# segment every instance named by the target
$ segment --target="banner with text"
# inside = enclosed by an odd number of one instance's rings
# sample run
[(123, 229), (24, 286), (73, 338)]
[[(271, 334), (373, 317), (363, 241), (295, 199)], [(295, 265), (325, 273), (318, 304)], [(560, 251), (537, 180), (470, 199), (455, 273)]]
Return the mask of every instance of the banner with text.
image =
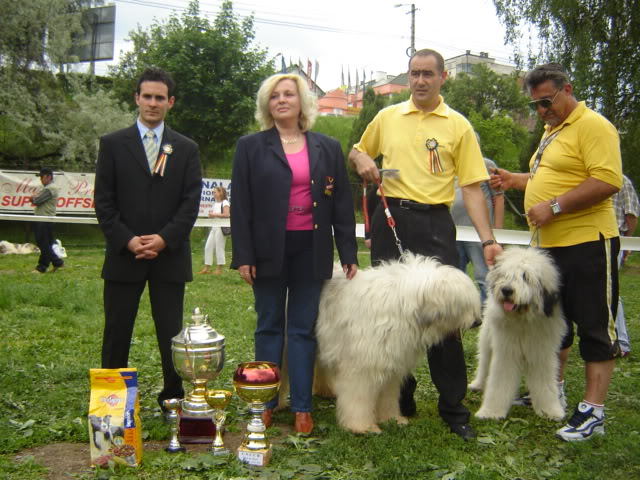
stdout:
[[(58, 189), (57, 213), (63, 214), (86, 215), (94, 215), (93, 195), (94, 191), (94, 174), (54, 172), (54, 184)], [(32, 213), (34, 208), (29, 198), (35, 194), (43, 187), (35, 171), (0, 170), (0, 211), (7, 213)]]
[[(54, 184), (58, 189), (57, 213), (61, 215), (77, 215), (94, 216), (94, 182), (95, 174), (89, 173), (54, 172)], [(16, 170), (0, 170), (0, 213), (33, 213), (34, 207), (29, 198), (35, 194), (43, 187), (36, 171)], [(202, 189), (199, 216), (206, 218), (213, 205), (214, 199), (214, 188), (220, 186), (225, 188), (230, 200), (231, 192), (231, 181), (227, 179), (217, 179), (205, 178), (202, 182)]]

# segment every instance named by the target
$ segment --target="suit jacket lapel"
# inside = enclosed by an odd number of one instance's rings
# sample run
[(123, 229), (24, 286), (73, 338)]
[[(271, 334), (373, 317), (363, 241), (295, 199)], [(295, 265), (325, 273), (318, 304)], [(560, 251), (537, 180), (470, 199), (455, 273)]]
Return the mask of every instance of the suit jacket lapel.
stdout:
[(309, 158), (310, 175), (313, 180), (315, 172), (320, 158), (320, 144), (316, 136), (313, 132), (306, 132), (307, 146)]
[(286, 158), (279, 136), (277, 129), (274, 127), (266, 132), (266, 140), (268, 147), (275, 155), (275, 156), (289, 168), (289, 164)]
[(174, 132), (165, 124), (163, 135), (160, 144), (160, 153), (162, 150), (162, 146), (166, 144), (170, 144), (173, 142), (174, 136)]
[(137, 124), (134, 124), (133, 126), (126, 130), (125, 135), (126, 136), (125, 145), (129, 150), (135, 161), (149, 177), (151, 174), (148, 162), (140, 134)]

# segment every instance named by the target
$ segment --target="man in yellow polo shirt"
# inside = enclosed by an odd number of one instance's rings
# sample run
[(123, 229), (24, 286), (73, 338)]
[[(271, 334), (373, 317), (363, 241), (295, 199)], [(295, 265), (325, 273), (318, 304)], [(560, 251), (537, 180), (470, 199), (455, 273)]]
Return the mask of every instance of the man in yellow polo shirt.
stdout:
[(546, 124), (545, 131), (539, 147), (530, 162), (530, 173), (511, 173), (501, 169), (492, 179), (492, 187), (525, 189), (525, 208), (533, 235), (533, 242), (549, 251), (560, 271), (562, 284), (561, 299), (569, 331), (561, 346), (559, 381), (563, 386), (564, 369), (573, 340), (573, 322), (577, 325), (580, 353), (585, 363), (586, 385), (584, 397), (565, 427), (557, 430), (556, 435), (566, 441), (586, 440), (595, 434), (604, 434), (604, 404), (614, 366), (617, 340), (614, 325), (618, 300), (618, 282), (617, 259), (620, 244), (617, 224), (611, 198), (623, 184), (618, 132), (610, 122), (575, 99), (568, 74), (561, 65), (552, 63), (536, 67), (526, 75), (525, 84), (532, 99), (531, 105)]
[[(400, 170), (397, 178), (384, 178), (384, 189), (390, 210), (396, 222), (396, 229), (403, 248), (418, 254), (437, 257), (443, 263), (457, 267), (456, 230), (448, 209), (455, 199), (454, 180), (457, 175), (462, 190), (465, 206), (482, 242), (487, 263), (492, 265), (495, 255), (501, 251), (492, 234), (486, 205), (480, 184), (489, 178), (473, 128), (463, 116), (446, 105), (440, 95), (440, 89), (447, 77), (442, 56), (436, 51), (425, 49), (416, 52), (409, 61), (409, 84), (412, 97), (406, 102), (382, 109), (368, 126), (359, 143), (355, 145), (349, 156), (361, 178), (373, 182), (380, 180), (379, 171), (372, 159), (382, 154), (384, 168)], [(440, 394), (438, 405), (440, 415), (454, 433), (466, 440), (476, 437), (469, 423), (469, 411), (463, 404), (467, 384), (465, 360), (460, 336), (457, 332), (427, 351), (427, 355), (432, 379)], [(372, 217), (371, 238), (371, 255), (373, 264), (400, 256), (392, 230), (387, 225), (383, 207), (379, 206)], [(400, 396), (400, 408), (403, 416), (415, 415), (416, 408), (413, 396), (416, 384), (414, 376), (405, 377)]]

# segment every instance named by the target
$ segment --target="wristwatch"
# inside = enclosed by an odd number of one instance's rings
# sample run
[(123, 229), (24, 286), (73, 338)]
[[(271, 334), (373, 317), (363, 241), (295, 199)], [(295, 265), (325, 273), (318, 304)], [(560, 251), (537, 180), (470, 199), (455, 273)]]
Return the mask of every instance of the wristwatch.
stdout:
[(550, 205), (553, 215), (558, 215), (563, 212), (562, 211), (560, 206), (558, 203), (557, 198), (554, 197), (551, 201)]
[(481, 244), (483, 249), (488, 246), (491, 245), (498, 243), (493, 239), (490, 239), (485, 241)]

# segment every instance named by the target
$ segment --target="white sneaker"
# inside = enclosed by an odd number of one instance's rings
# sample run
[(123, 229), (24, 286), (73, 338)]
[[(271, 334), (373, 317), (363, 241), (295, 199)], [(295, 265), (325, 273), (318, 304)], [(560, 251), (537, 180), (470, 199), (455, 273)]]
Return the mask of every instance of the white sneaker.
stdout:
[(595, 412), (595, 408), (584, 402), (580, 402), (577, 407), (572, 416), (564, 427), (556, 431), (556, 436), (565, 441), (581, 441), (589, 439), (595, 434), (604, 435), (604, 410), (599, 417)]

